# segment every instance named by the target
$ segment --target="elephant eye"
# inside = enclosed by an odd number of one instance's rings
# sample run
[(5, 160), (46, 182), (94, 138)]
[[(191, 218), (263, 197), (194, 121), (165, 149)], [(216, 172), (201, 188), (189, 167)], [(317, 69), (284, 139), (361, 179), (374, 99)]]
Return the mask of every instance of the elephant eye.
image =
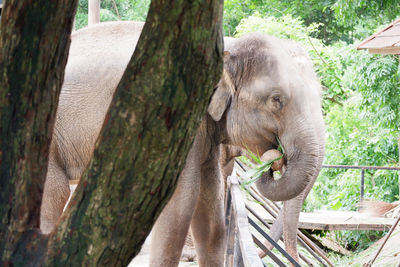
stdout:
[(268, 106), (270, 107), (271, 111), (276, 112), (282, 109), (283, 105), (284, 107), (283, 98), (279, 95), (271, 95), (268, 102), (269, 103)]
[(281, 102), (280, 97), (278, 96), (273, 96), (272, 99), (274, 102)]

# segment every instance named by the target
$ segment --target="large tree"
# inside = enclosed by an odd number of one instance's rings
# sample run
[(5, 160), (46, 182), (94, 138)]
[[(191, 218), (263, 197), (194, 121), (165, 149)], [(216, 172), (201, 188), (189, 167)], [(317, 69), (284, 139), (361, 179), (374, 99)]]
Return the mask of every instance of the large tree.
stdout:
[[(42, 235), (38, 229), (40, 205), (47, 166), (50, 139), (70, 41), (70, 34), (77, 1), (29, 1), (7, 0), (4, 7), (0, 31), (0, 114), (1, 119), (0, 154), (0, 262), (0, 266), (45, 265), (119, 266), (127, 264), (138, 252), (156, 218), (172, 193), (197, 127), (221, 73), (222, 43), (221, 25), (222, 13), (222, 0), (209, 1), (161, 0), (152, 2), (144, 29), (133, 56), (118, 87), (98, 141), (92, 161), (76, 191), (75, 195), (60, 224), (50, 235)], [(135, 127), (127, 127), (132, 116), (135, 116)]]

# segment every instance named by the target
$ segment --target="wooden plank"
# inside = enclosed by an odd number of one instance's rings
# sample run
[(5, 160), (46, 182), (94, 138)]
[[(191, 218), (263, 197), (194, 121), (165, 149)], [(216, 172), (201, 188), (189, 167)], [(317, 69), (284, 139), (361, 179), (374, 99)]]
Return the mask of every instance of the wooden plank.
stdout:
[(392, 46), (400, 41), (400, 36), (380, 36), (371, 40), (363, 46), (364, 49), (375, 48), (379, 48), (392, 47)]
[(377, 36), (381, 34), (382, 32), (386, 31), (391, 28), (395, 25), (399, 24), (400, 23), (400, 19), (397, 19), (387, 26), (377, 32), (371, 36), (370, 36), (365, 39), (358, 45), (356, 49), (358, 50), (363, 49), (365, 49), (365, 47), (364, 47), (369, 41), (373, 39)]
[(377, 36), (377, 37), (384, 36), (400, 36), (400, 24), (395, 24), (397, 25), (392, 25), (394, 26), (390, 28), (378, 35)]
[[(395, 221), (396, 219), (379, 217), (372, 217), (366, 214), (362, 214), (357, 212), (329, 211), (322, 211), (320, 212), (308, 213), (300, 212), (299, 228), (303, 229), (320, 230), (375, 230), (380, 231), (389, 230)], [(248, 205), (252, 207), (263, 219), (266, 223), (273, 223), (274, 218), (265, 212), (263, 210), (258, 204), (250, 201)]]
[(326, 211), (322, 212), (312, 213), (301, 213), (299, 227), (305, 229), (335, 230), (376, 230), (380, 231), (389, 230), (391, 226), (396, 221), (390, 218), (376, 217), (371, 217), (367, 215), (356, 212), (327, 211)]
[(243, 262), (245, 267), (263, 267), (263, 264), (261, 260), (258, 256), (249, 227), (247, 213), (241, 191), (240, 190), (238, 181), (237, 177), (233, 176), (229, 176), (231, 187), (232, 204), (233, 206), (236, 219), (237, 229), (237, 236), (241, 251), (242, 255)]

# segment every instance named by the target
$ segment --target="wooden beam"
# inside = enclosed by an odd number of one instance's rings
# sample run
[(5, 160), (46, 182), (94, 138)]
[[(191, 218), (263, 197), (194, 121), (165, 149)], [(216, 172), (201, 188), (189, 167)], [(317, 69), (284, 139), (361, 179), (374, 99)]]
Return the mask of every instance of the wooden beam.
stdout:
[(368, 51), (371, 54), (392, 54), (390, 55), (396, 54), (400, 54), (400, 47), (386, 47), (384, 48), (369, 48)]
[(377, 36), (383, 32), (389, 29), (395, 25), (399, 23), (400, 23), (400, 19), (397, 19), (387, 26), (377, 32), (371, 36), (363, 40), (356, 48), (357, 50), (364, 49), (364, 45)]
[[(329, 211), (323, 211), (319, 212), (311, 213), (300, 212), (299, 228), (303, 229), (318, 230), (373, 230), (380, 231), (389, 230), (394, 223), (396, 219), (380, 217), (373, 217), (357, 212)], [(255, 203), (248, 202), (247, 204), (259, 213), (265, 222), (269, 223), (273, 223), (275, 219), (271, 216), (262, 210), (260, 206)]]

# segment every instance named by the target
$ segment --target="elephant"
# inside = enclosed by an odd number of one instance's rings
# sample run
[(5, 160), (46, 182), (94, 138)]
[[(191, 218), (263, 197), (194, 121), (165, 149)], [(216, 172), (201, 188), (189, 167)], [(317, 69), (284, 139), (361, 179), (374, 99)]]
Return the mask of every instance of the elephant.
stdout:
[[(274, 180), (269, 172), (265, 173), (256, 185), (261, 194), (272, 200), (285, 201), (283, 211), (274, 225), (272, 235), (277, 240), (283, 232), (287, 250), (297, 259), (296, 240), (296, 231), (301, 204), (311, 188), (321, 168), (324, 150), (324, 125), (321, 109), (321, 87), (310, 60), (304, 50), (294, 43), (258, 33), (253, 33), (237, 39), (226, 39), (223, 73), (210, 101), (209, 105), (197, 131), (183, 169), (179, 177), (176, 189), (153, 228), (150, 262), (150, 266), (177, 266), (189, 227), (192, 233), (200, 266), (223, 266), (225, 242), (224, 193), (224, 176), (228, 175), (233, 165), (232, 160), (242, 150), (249, 150), (257, 154), (278, 147), (277, 137), (285, 149), (285, 171), (279, 180)], [(91, 158), (96, 141), (114, 92), (131, 57), (143, 25), (137, 22), (109, 22), (99, 24), (73, 33), (71, 47), (58, 107), (54, 131), (51, 142), (48, 169), (43, 196), (40, 227), (43, 233), (50, 233), (57, 223), (69, 195), (69, 180), (79, 179)]]
[[(256, 183), (257, 189), (267, 198), (276, 201), (284, 201), (283, 207), (271, 230), (271, 236), (277, 241), (283, 233), (286, 249), (290, 255), (299, 261), (296, 245), (297, 229), (301, 206), (312, 187), (321, 169), (324, 153), (324, 124), (321, 105), (321, 86), (306, 52), (297, 43), (287, 40), (282, 40), (261, 34), (250, 34), (229, 43), (224, 59), (224, 68), (222, 77), (208, 107), (208, 111), (198, 131), (184, 170), (179, 178), (176, 191), (158, 219), (153, 229), (153, 235), (150, 266), (176, 266), (190, 224), (200, 266), (223, 266), (225, 243), (223, 177), (232, 171), (232, 159), (247, 149), (259, 154), (278, 147), (277, 137), (285, 149), (285, 170), (280, 180), (274, 180), (271, 172), (266, 172)], [(194, 164), (193, 160), (200, 160), (200, 166)], [(198, 153), (206, 151), (206, 155)], [(158, 239), (159, 235), (165, 238)]]
[(140, 35), (144, 22), (119, 22), (117, 23), (103, 23), (73, 32), (71, 36), (71, 43), (56, 115), (54, 129), (50, 146), (48, 169), (45, 182), (40, 217), (40, 226), (42, 233), (49, 234), (56, 224), (70, 195), (69, 181), (79, 179), (89, 163), (107, 111), (112, 99), (115, 90), (130, 59)]

